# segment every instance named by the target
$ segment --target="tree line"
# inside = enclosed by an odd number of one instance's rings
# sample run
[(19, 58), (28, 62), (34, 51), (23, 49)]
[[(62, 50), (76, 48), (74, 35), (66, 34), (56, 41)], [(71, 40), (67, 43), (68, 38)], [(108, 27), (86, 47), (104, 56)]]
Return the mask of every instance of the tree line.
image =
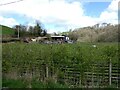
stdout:
[(15, 37), (18, 37), (18, 33), (20, 38), (21, 36), (21, 38), (24, 37), (32, 37), (45, 36), (47, 35), (47, 30), (43, 28), (41, 23), (38, 21), (37, 20), (35, 26), (29, 26), (29, 27), (25, 25), (20, 25), (22, 24), (18, 25), (16, 25), (12, 28), (15, 30)]
[[(78, 28), (73, 30), (69, 29), (71, 30), (68, 32), (63, 32), (60, 34), (57, 35), (65, 35), (70, 36), (68, 37), (72, 40), (74, 40), (78, 42), (120, 42), (120, 34), (119, 29), (120, 25), (113, 25), (109, 23), (110, 24), (104, 23), (100, 24), (102, 25), (98, 24), (93, 25), (95, 26), (91, 26), (80, 28)], [(33, 37), (44, 36), (48, 36), (49, 38), (50, 34), (48, 34), (46, 29), (43, 28), (42, 24), (38, 21), (37, 20), (35, 26), (30, 26), (28, 27), (24, 25), (17, 25), (13, 27), (15, 31), (15, 37), (17, 37), (18, 35), (18, 29), (19, 31), (19, 35), (20, 38), (25, 37)]]
[(120, 25), (113, 25), (105, 23), (104, 22), (102, 26), (98, 25), (100, 24), (93, 25), (95, 26), (90, 26), (82, 28), (79, 28), (72, 31), (70, 30), (68, 35), (69, 35), (70, 38), (79, 42), (120, 42), (120, 34), (119, 29)]

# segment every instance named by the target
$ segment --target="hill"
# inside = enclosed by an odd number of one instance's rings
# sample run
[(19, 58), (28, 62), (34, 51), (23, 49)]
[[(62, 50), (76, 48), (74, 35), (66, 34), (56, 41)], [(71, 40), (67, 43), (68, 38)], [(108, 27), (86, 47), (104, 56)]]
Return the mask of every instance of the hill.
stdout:
[(120, 41), (120, 37), (118, 37), (120, 34), (118, 31), (118, 26), (120, 25), (108, 25), (104, 27), (97, 27), (99, 28), (93, 27), (88, 27), (80, 28), (76, 29), (71, 32), (69, 32), (69, 36), (70, 38), (78, 41), (79, 42), (116, 42)]
[(15, 31), (11, 28), (7, 26), (1, 25), (0, 26), (0, 36), (1, 34), (4, 35), (14, 35)]

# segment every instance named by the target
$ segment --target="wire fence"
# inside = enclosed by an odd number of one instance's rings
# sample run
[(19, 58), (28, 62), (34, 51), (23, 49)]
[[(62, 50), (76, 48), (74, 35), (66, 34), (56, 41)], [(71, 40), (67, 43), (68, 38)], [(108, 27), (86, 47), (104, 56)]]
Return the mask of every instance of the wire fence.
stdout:
[(86, 87), (90, 88), (91, 87), (93, 88), (98, 87), (96, 88), (101, 87), (109, 87), (109, 86), (118, 88), (119, 86), (119, 80), (120, 68), (118, 68), (118, 64), (117, 63), (112, 65), (112, 64), (108, 62), (106, 63), (92, 64), (92, 65), (85, 67), (86, 68), (82, 71), (79, 70), (81, 69), (77, 67), (77, 64), (72, 67), (65, 67), (65, 66), (60, 69), (63, 71), (64, 71), (64, 77), (58, 79), (66, 83), (72, 87)]
[[(72, 64), (68, 66), (61, 64), (61, 65), (56, 67), (57, 63), (56, 64), (51, 63), (51, 65), (43, 64), (40, 66), (33, 66), (30, 68), (28, 69), (24, 64), (21, 68), (15, 69), (17, 68), (13, 66), (12, 65), (14, 73), (13, 75), (13, 71), (11, 77), (13, 76), (13, 78), (21, 78), (25, 79), (29, 81), (34, 78), (42, 82), (46, 82), (49, 79), (55, 82), (67, 85), (71, 88), (103, 88), (108, 87), (119, 88), (120, 73), (120, 69), (117, 62), (113, 64), (109, 62), (104, 62), (102, 63), (95, 63), (85, 66), (81, 66), (76, 63), (77, 64)], [(7, 76), (10, 77), (9, 75), (7, 72)], [(14, 70), (16, 69), (16, 71)]]

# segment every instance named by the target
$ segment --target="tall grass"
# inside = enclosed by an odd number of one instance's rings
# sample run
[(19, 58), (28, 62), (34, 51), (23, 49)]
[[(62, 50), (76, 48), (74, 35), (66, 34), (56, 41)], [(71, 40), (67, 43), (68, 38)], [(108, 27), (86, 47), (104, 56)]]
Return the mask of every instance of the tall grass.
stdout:
[[(92, 64), (99, 64), (104, 66), (106, 64), (111, 60), (113, 64), (119, 63), (118, 62), (118, 44), (116, 43), (107, 43), (101, 44), (97, 43), (95, 48), (94, 46), (93, 48), (92, 44), (86, 44), (82, 43), (74, 44), (53, 44), (49, 45), (45, 44), (27, 44), (20, 43), (16, 43), (12, 44), (3, 44), (2, 51), (2, 66), (3, 78), (19, 80), (21, 80), (21, 79), (26, 82), (29, 82), (30, 85), (33, 85), (34, 88), (33, 79), (37, 82), (47, 83), (50, 81), (51, 81), (55, 84), (56, 83), (64, 84), (69, 86), (71, 81), (67, 79), (65, 79), (66, 77), (70, 78), (70, 76), (72, 76), (72, 77), (75, 81), (77, 77), (77, 79), (82, 80), (82, 83), (79, 85), (84, 85), (86, 81), (85, 78), (86, 78), (85, 75), (86, 70), (89, 71), (97, 71), (97, 73), (102, 73), (105, 71), (104, 68), (100, 68), (93, 65), (92, 67)], [(71, 67), (73, 70), (72, 72), (74, 73), (79, 71), (78, 78), (77, 76), (73, 76), (72, 75), (69, 76), (66, 72), (71, 72)], [(39, 88), (39, 86), (37, 83), (36, 86), (37, 84)], [(56, 87), (59, 86), (58, 84)], [(67, 74), (68, 76), (65, 75)]]

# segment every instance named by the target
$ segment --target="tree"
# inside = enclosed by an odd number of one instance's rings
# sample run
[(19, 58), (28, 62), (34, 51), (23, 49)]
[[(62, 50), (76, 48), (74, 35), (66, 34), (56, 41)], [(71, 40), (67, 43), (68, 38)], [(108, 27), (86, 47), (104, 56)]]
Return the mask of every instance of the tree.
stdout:
[(100, 25), (99, 23), (95, 24), (93, 27), (96, 29), (98, 29)]
[(43, 30), (43, 36), (46, 36), (47, 35), (47, 31), (45, 30)]
[(71, 40), (75, 40), (75, 42), (78, 38), (79, 37), (77, 33), (73, 32), (70, 32), (69, 35), (68, 35)]
[(23, 25), (20, 25), (19, 27), (20, 33), (20, 37), (26, 37), (27, 33), (27, 26)]
[(34, 35), (37, 36), (41, 36), (42, 34), (42, 30), (43, 32), (41, 25), (37, 20), (36, 22), (36, 26), (34, 26)]
[(57, 36), (59, 35), (55, 32), (54, 31), (53, 35)]
[(69, 32), (72, 32), (72, 29), (70, 29)]
[(15, 36), (18, 37), (22, 37), (26, 36), (28, 32), (27, 31), (27, 26), (23, 25), (19, 24), (21, 25), (16, 25), (13, 27), (15, 30)]
[(28, 32), (29, 30), (29, 33), (32, 37), (34, 34), (34, 27), (30, 26)]
[(107, 23), (103, 22), (105, 23), (102, 23), (103, 28), (104, 27), (107, 26)]
[(18, 29), (20, 26), (19, 25), (16, 25), (12, 28), (16, 31), (15, 32), (14, 34), (16, 38), (18, 35)]

